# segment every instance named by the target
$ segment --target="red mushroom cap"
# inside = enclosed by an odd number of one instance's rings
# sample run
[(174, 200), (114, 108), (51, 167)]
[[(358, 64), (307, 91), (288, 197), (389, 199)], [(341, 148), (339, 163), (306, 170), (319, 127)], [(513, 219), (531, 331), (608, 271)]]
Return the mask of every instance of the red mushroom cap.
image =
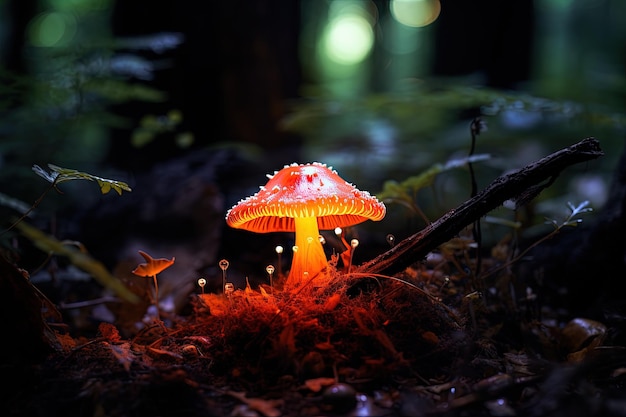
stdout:
[(276, 232), (290, 232), (295, 230), (294, 217), (316, 217), (319, 229), (326, 230), (358, 224), (367, 220), (379, 221), (384, 218), (386, 211), (385, 205), (366, 191), (360, 191), (340, 177), (337, 172), (323, 164), (315, 162), (308, 164), (297, 164), (287, 165), (272, 176), (268, 175), (269, 181), (255, 194), (241, 201), (227, 212), (226, 221), (229, 226), (259, 233)]

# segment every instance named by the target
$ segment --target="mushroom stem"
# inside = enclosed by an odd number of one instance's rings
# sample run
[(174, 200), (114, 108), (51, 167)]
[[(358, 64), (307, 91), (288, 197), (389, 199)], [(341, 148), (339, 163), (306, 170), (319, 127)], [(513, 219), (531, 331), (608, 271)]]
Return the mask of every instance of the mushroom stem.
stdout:
[(160, 315), (159, 298), (158, 291), (159, 293), (157, 278), (155, 273), (153, 276), (152, 276), (155, 288), (155, 304), (157, 313), (157, 317), (159, 321), (160, 319)]
[(294, 252), (291, 268), (286, 283), (288, 285), (297, 286), (303, 283), (305, 279), (312, 277), (323, 271), (328, 264), (323, 248), (319, 240), (319, 231), (316, 217), (294, 217), (295, 225), (295, 244), (298, 248), (298, 251)]

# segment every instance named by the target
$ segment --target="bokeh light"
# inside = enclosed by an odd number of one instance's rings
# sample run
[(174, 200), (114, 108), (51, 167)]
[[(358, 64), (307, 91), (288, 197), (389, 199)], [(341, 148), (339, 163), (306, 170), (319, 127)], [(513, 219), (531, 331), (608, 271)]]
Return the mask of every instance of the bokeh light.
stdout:
[(42, 47), (47, 47), (62, 46), (68, 44), (72, 39), (76, 33), (76, 20), (72, 14), (60, 12), (44, 12), (33, 18), (29, 24), (28, 29), (28, 39), (33, 46)]
[(391, 0), (390, 7), (390, 11), (395, 20), (404, 25), (411, 27), (424, 27), (434, 22), (438, 17), (441, 11), (441, 5), (439, 0)]
[(345, 13), (333, 19), (328, 25), (324, 36), (324, 40), (323, 44), (325, 52), (329, 59), (337, 63), (348, 65), (356, 64), (364, 60), (370, 52), (372, 48), (374, 40), (374, 34), (370, 22), (363, 15)]

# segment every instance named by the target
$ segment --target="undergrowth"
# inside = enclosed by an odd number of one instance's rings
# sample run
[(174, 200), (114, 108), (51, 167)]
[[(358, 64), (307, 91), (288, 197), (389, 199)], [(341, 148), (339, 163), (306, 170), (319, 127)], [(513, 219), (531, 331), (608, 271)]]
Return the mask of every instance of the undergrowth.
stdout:
[(220, 294), (200, 294), (194, 299), (193, 334), (202, 334), (213, 339), (213, 371), (219, 373), (236, 374), (240, 380), (258, 383), (258, 377), (270, 386), (284, 375), (292, 375), (301, 382), (311, 378), (328, 377), (343, 381), (380, 380), (392, 375), (413, 380), (436, 376), (442, 369), (433, 369), (425, 359), (460, 351), (466, 341), (463, 319), (429, 291), (437, 288), (421, 288), (414, 284), (391, 277), (364, 278), (337, 272), (332, 265), (331, 281), (324, 287), (307, 286), (289, 291), (275, 291), (271, 295), (269, 286), (257, 291), (247, 286), (227, 296)]

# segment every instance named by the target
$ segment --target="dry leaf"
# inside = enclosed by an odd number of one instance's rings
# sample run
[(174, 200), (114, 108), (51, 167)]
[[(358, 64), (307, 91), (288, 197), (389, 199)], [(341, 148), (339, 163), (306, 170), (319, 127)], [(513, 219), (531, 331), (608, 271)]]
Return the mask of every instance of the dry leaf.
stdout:
[(332, 385), (336, 382), (334, 378), (326, 377), (321, 377), (305, 380), (304, 384), (307, 388), (313, 392), (319, 392), (324, 387)]
[(282, 404), (282, 400), (266, 400), (258, 398), (246, 398), (244, 393), (241, 392), (227, 391), (228, 394), (246, 404), (249, 408), (259, 412), (266, 417), (279, 417), (283, 414), (275, 407)]
[(161, 357), (162, 358), (169, 358), (178, 360), (182, 360), (183, 358), (182, 356), (173, 352), (167, 350), (155, 348), (148, 346), (147, 351), (152, 357), (157, 358)]

